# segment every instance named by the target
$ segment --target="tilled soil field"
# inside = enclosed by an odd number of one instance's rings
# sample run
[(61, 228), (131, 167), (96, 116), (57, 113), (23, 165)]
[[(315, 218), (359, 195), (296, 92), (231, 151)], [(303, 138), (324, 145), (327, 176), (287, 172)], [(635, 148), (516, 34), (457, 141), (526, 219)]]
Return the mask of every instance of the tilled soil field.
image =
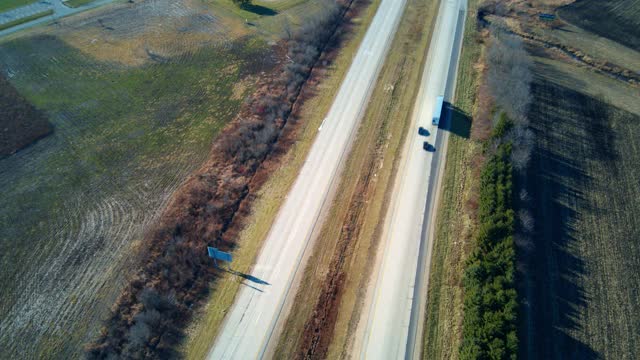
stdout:
[(581, 27), (600, 35), (611, 39), (627, 46), (635, 50), (640, 50), (640, 35), (637, 30), (640, 23), (640, 1), (636, 0), (615, 0), (611, 1), (579, 0), (571, 4), (560, 9), (559, 14), (565, 19)]
[(637, 306), (639, 281), (636, 274), (640, 271), (638, 218), (640, 187), (637, 180), (640, 151), (635, 140), (640, 130), (640, 106), (630, 99), (639, 95), (637, 89), (600, 75), (561, 66), (556, 62), (537, 58), (536, 77), (532, 90), (535, 100), (530, 111), (531, 123), (537, 139), (532, 163), (530, 192), (536, 221), (531, 243), (522, 254), (527, 291), (522, 318), (521, 358), (574, 359), (633, 359), (639, 356), (640, 315)]

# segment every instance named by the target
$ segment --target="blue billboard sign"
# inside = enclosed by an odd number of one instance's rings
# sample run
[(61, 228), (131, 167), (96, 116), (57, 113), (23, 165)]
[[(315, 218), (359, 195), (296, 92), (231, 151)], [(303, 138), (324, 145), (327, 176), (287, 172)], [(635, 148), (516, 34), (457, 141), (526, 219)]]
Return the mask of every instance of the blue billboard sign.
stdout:
[(211, 247), (207, 247), (209, 257), (213, 258), (214, 260), (218, 260), (230, 262), (232, 261), (232, 256), (230, 253), (221, 251), (215, 248)]

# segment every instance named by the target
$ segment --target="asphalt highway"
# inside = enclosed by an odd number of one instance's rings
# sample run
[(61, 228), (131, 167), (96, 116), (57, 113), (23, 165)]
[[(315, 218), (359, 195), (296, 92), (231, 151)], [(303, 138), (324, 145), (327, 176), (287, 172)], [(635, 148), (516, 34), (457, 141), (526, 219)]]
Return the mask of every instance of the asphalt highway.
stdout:
[(250, 275), (255, 281), (246, 280), (228, 314), (209, 354), (208, 359), (256, 359), (264, 356), (275, 328), (281, 316), (284, 304), (297, 271), (301, 270), (301, 260), (316, 228), (320, 226), (319, 219), (323, 206), (331, 203), (331, 190), (339, 176), (339, 169), (351, 144), (359, 122), (364, 111), (405, 6), (405, 0), (382, 0), (329, 112), (322, 124), (304, 165), (277, 216)]
[[(442, 0), (414, 110), (412, 122), (403, 153), (389, 211), (385, 223), (382, 260), (375, 277), (375, 288), (371, 305), (367, 312), (366, 326), (360, 354), (361, 359), (410, 359), (420, 357), (424, 309), (433, 236), (432, 229), (435, 217), (434, 206), (443, 165), (448, 133), (441, 129), (447, 125), (445, 119), (439, 127), (432, 124), (436, 96), (445, 95), (445, 101), (451, 102), (456, 77), (458, 57), (460, 50), (466, 6), (466, 0)], [(425, 141), (434, 146), (436, 151), (425, 151), (423, 145)], [(420, 125), (429, 131), (429, 136), (418, 135)]]

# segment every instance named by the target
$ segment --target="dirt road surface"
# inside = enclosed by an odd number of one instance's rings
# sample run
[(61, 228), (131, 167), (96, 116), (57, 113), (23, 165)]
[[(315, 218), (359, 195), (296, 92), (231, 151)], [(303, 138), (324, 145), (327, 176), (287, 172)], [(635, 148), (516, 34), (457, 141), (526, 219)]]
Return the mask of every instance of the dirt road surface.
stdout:
[[(403, 153), (403, 157), (395, 186), (390, 209), (386, 219), (383, 235), (382, 259), (375, 278), (375, 285), (365, 327), (361, 350), (361, 359), (403, 359), (418, 358), (422, 347), (421, 334), (428, 277), (429, 262), (433, 238), (431, 229), (435, 218), (434, 208), (438, 181), (443, 165), (448, 133), (431, 124), (437, 95), (444, 95), (446, 101), (451, 101), (456, 75), (466, 9), (466, 0), (442, 0), (418, 95), (412, 122)], [(430, 135), (424, 136), (417, 133), (420, 126), (428, 130)], [(423, 147), (425, 140), (434, 147), (427, 151)], [(439, 125), (446, 128), (446, 122)]]
[(403, 11), (405, 0), (383, 0), (368, 30), (329, 112), (321, 127), (307, 158), (271, 229), (249, 278), (239, 293), (209, 354), (208, 359), (249, 359), (262, 358), (272, 338), (273, 330), (280, 319), (284, 302), (291, 289), (291, 285), (297, 271), (301, 269), (300, 262), (314, 232), (320, 228), (319, 219), (323, 206), (331, 204), (330, 190), (337, 181), (341, 164), (344, 160), (370, 95)]

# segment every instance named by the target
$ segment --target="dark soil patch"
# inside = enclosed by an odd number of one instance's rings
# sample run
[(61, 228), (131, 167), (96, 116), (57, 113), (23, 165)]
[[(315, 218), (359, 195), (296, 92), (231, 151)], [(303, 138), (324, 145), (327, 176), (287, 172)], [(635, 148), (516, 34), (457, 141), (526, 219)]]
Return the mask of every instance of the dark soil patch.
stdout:
[(0, 73), (0, 158), (11, 154), (27, 146), (37, 140), (50, 134), (54, 129), (43, 112), (37, 109), (18, 93), (16, 89)]
[[(531, 124), (537, 140), (528, 182), (535, 222), (531, 247), (518, 250), (520, 259), (525, 265), (521, 294), (529, 294), (529, 298), (524, 299), (522, 322), (520, 326), (521, 358), (556, 359), (637, 358), (640, 354), (637, 345), (640, 341), (640, 312), (637, 306), (640, 283), (637, 274), (640, 270), (640, 248), (636, 240), (640, 238), (640, 224), (638, 220), (640, 186), (638, 182), (640, 154), (634, 143), (640, 128), (640, 117), (611, 106), (602, 100), (538, 78), (532, 89), (534, 99), (530, 112)], [(536, 71), (552, 71), (539, 63)]]
[(580, 27), (607, 38), (625, 45), (636, 50), (640, 50), (640, 1), (636, 0), (616, 0), (610, 1), (588, 0), (579, 0), (574, 3), (559, 9), (559, 14), (566, 20)]

